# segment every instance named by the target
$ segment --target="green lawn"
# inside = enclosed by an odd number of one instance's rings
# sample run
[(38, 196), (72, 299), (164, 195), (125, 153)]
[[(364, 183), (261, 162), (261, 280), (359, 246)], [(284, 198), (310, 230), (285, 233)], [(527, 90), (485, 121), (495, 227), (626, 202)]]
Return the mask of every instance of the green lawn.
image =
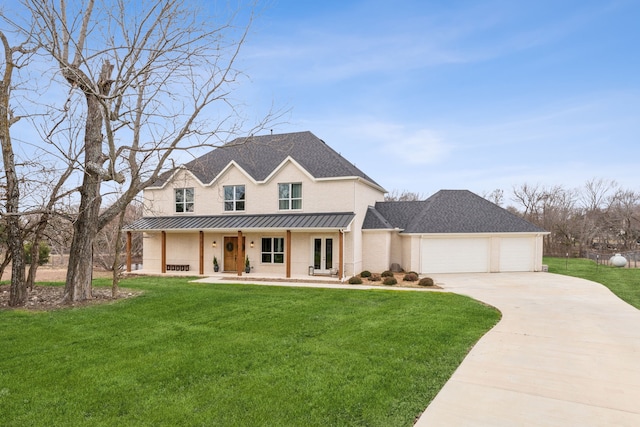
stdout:
[(579, 277), (600, 283), (606, 286), (621, 299), (639, 309), (640, 309), (640, 269), (628, 268), (621, 268), (603, 265), (587, 259), (575, 258), (555, 258), (545, 257), (543, 262), (549, 266), (549, 272)]
[(437, 292), (368, 291), (228, 285), (189, 284), (186, 279), (135, 278), (123, 281), (120, 286), (146, 290), (143, 296), (106, 305), (36, 313), (19, 310), (0, 310), (0, 421), (5, 426), (409, 426), (434, 397), (476, 341), (499, 320), (499, 312), (463, 296)]

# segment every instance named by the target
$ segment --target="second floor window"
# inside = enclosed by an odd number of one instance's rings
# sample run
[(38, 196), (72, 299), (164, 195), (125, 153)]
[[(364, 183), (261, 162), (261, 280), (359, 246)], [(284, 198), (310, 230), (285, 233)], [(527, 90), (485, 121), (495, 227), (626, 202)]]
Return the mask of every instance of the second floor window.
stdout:
[(279, 200), (279, 210), (302, 210), (302, 183), (285, 183), (283, 184), (278, 184)]
[(245, 211), (245, 185), (234, 185), (232, 186), (224, 186), (224, 211)]
[(194, 188), (175, 188), (175, 213), (190, 213), (194, 212)]

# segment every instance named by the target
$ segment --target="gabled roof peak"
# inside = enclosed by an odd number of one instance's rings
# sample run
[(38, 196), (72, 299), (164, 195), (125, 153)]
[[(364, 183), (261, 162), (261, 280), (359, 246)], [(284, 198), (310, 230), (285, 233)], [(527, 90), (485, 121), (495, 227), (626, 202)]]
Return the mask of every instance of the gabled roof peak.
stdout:
[[(367, 181), (377, 187), (381, 188), (376, 182), (311, 132), (307, 131), (281, 134), (256, 135), (237, 138), (222, 146), (214, 149), (200, 157), (184, 165), (190, 171), (203, 183), (210, 184), (232, 160), (257, 182), (263, 182), (289, 157), (308, 172), (314, 179), (356, 177)], [(161, 180), (155, 185), (161, 185), (165, 181)]]

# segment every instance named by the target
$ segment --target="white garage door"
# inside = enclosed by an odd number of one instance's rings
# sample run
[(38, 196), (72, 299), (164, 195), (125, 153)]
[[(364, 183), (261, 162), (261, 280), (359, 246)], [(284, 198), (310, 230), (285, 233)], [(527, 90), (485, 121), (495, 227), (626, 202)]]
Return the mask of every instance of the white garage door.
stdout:
[(534, 260), (535, 238), (531, 237), (525, 238), (502, 238), (500, 244), (500, 271), (505, 272), (532, 271), (534, 270)]
[(429, 238), (424, 238), (421, 243), (422, 244), (421, 259), (421, 273), (449, 273), (472, 272), (489, 272), (489, 264), (490, 242), (489, 238), (448, 238), (443, 239)]

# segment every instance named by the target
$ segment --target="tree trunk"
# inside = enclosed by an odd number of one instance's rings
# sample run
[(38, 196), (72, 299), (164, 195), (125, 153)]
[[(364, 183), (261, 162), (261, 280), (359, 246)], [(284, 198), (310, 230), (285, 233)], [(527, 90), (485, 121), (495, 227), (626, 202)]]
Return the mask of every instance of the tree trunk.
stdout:
[(5, 209), (7, 214), (7, 232), (8, 248), (11, 255), (12, 265), (12, 271), (10, 291), (9, 306), (19, 306), (24, 305), (27, 296), (25, 278), (24, 249), (22, 233), (19, 214), (19, 204), (20, 196), (15, 168), (13, 153), (9, 136), (7, 131), (2, 138), (2, 143), (3, 159), (5, 167), (5, 173), (7, 184), (7, 189)]
[(30, 257), (31, 261), (28, 272), (26, 281), (26, 285), (29, 290), (33, 291), (37, 269), (39, 265), (39, 253), (40, 245), (39, 241), (41, 237), (36, 233), (30, 249)]
[[(34, 232), (33, 241), (31, 247), (31, 261), (32, 259), (27, 278), (27, 287), (32, 291), (34, 286), (37, 270), (40, 265), (40, 242), (49, 221), (50, 216), (48, 212), (46, 212), (41, 215)], [(47, 206), (47, 210), (51, 209), (52, 205), (51, 203)], [(54, 195), (51, 197), (55, 197), (55, 193)]]
[(9, 264), (11, 260), (11, 257), (9, 252), (8, 251), (4, 254), (4, 258), (0, 264), (0, 281), (1, 281), (4, 274), (4, 272), (6, 268)]
[(98, 223), (101, 200), (100, 187), (102, 180), (100, 173), (95, 166), (104, 164), (104, 159), (102, 152), (102, 129), (103, 117), (100, 104), (96, 95), (89, 93), (85, 95), (87, 100), (87, 114), (84, 143), (85, 148), (84, 171), (84, 177), (80, 191), (80, 203), (79, 212), (74, 225), (74, 233), (70, 250), (64, 297), (64, 302), (82, 301), (92, 298), (93, 245), (98, 229)]
[(27, 293), (25, 278), (24, 249), (18, 216), (10, 218), (8, 227), (9, 243), (9, 249), (12, 255), (12, 273), (10, 291), (9, 306), (21, 306), (26, 303)]
[(5, 211), (6, 215), (8, 247), (12, 260), (12, 273), (10, 289), (9, 306), (20, 306), (25, 304), (27, 295), (26, 289), (23, 239), (19, 213), (20, 191), (11, 139), (9, 130), (12, 120), (9, 104), (9, 98), (13, 66), (11, 50), (4, 33), (0, 33), (0, 37), (4, 48), (5, 71), (0, 82), (0, 142), (5, 172), (6, 186), (6, 196)]
[(121, 264), (120, 266), (121, 243), (122, 229), (124, 221), (125, 211), (124, 209), (119, 216), (118, 225), (116, 236), (116, 242), (114, 258), (113, 266), (112, 287), (112, 297), (117, 298), (119, 290), (119, 284), (120, 272)]

